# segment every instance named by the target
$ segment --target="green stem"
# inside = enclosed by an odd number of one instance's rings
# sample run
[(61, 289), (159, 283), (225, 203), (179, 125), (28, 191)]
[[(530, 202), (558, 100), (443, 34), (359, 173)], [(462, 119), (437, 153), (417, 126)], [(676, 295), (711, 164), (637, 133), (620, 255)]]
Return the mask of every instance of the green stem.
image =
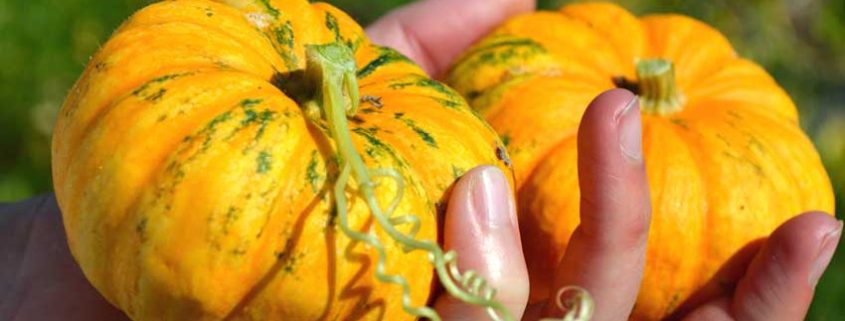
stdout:
[(685, 103), (685, 97), (676, 85), (674, 66), (671, 61), (662, 59), (644, 59), (637, 62), (636, 68), (639, 85), (639, 91), (642, 110), (647, 113), (659, 115), (666, 115), (680, 111)]
[[(382, 242), (372, 233), (363, 233), (350, 228), (348, 221), (348, 206), (345, 192), (350, 178), (356, 178), (358, 195), (365, 200), (376, 222), (392, 239), (401, 244), (406, 252), (418, 250), (427, 252), (441, 283), (449, 294), (465, 302), (485, 308), (493, 320), (514, 320), (505, 307), (495, 299), (496, 290), (487, 285), (486, 281), (473, 271), (461, 272), (457, 266), (457, 255), (454, 251), (444, 252), (436, 242), (428, 240), (422, 241), (415, 239), (420, 223), (419, 218), (413, 215), (396, 216), (392, 215), (400, 203), (404, 190), (404, 178), (394, 169), (369, 170), (353, 144), (347, 117), (354, 115), (359, 103), (356, 69), (352, 53), (347, 47), (341, 44), (306, 46), (307, 65), (304, 79), (318, 82), (313, 88), (317, 89), (312, 98), (306, 99), (303, 103), (312, 122), (326, 122), (331, 137), (336, 143), (341, 171), (333, 190), (336, 204), (340, 229), (351, 239), (367, 243), (377, 251), (378, 257), (375, 274), (378, 281), (400, 285), (403, 291), (402, 304), (407, 313), (437, 321), (441, 318), (429, 307), (413, 307), (410, 296), (410, 287), (404, 276), (387, 274), (385, 267), (386, 252)], [(397, 187), (396, 195), (384, 212), (375, 195), (376, 184), (373, 178), (384, 178), (393, 180)], [(410, 232), (403, 233), (397, 229), (398, 225), (411, 225)], [(585, 320), (589, 318), (578, 317), (570, 320)]]

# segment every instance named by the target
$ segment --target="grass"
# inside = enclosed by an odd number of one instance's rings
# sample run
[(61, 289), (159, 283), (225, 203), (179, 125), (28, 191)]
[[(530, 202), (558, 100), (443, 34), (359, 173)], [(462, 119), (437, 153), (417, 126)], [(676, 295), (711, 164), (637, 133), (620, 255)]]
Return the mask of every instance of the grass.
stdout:
[[(49, 138), (55, 116), (67, 91), (91, 56), (118, 25), (135, 10), (150, 2), (142, 0), (30, 0), (24, 1), (0, 0), (0, 102), (3, 106), (0, 110), (0, 202), (17, 200), (51, 191)], [(761, 63), (794, 98), (802, 113), (802, 125), (818, 147), (837, 190), (839, 205), (845, 197), (845, 51), (845, 0), (783, 2), (759, 0), (738, 1), (622, 0), (622, 4), (638, 14), (650, 12), (680, 12), (708, 22), (728, 36), (740, 54)], [(830, 268), (821, 281), (808, 320), (840, 320), (845, 312), (845, 244), (835, 256)], [(360, 1), (356, 0), (331, 1), (347, 11), (363, 24), (369, 23), (390, 9), (409, 1), (405, 0)], [(542, 0), (539, 5), (545, 9), (557, 6), (565, 1)], [(839, 218), (844, 216), (840, 205)]]

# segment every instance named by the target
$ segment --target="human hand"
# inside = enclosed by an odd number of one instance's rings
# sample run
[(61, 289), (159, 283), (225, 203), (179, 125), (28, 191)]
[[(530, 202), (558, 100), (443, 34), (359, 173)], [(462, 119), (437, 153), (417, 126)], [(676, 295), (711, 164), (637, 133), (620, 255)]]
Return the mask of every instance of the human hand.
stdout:
[[(578, 135), (579, 181), (582, 194), (581, 221), (554, 276), (549, 277), (555, 288), (577, 285), (587, 289), (597, 304), (593, 320), (627, 320), (635, 302), (642, 278), (650, 219), (650, 200), (641, 146), (640, 112), (637, 98), (625, 90), (611, 90), (597, 97), (585, 112)], [(830, 215), (819, 213), (806, 213), (784, 223), (766, 240), (748, 246), (724, 266), (717, 278), (723, 286), (707, 287), (680, 307), (671, 319), (698, 320), (802, 320), (809, 307), (815, 286), (834, 253), (843, 225)], [(514, 317), (533, 321), (544, 316), (560, 316), (555, 300), (527, 307), (528, 279), (520, 241), (512, 192), (503, 174), (495, 167), (480, 167), (469, 172), (456, 184), (449, 203), (444, 230), (445, 247), (459, 252), (458, 266), (463, 270), (476, 270), (498, 291), (497, 298), (508, 307)], [(429, 0), (415, 3), (391, 13), (366, 30), (374, 42), (393, 47), (418, 62), (432, 75), (440, 75), (456, 56), (475, 40), (507, 17), (533, 8), (533, 1), (503, 0), (490, 2), (481, 0)], [(462, 303), (445, 294), (436, 300), (435, 307), (445, 320), (487, 320), (485, 310)]]
[[(635, 96), (623, 90), (612, 90), (601, 95), (589, 105), (579, 130), (579, 176), (582, 195), (581, 224), (573, 235), (566, 253), (555, 274), (549, 279), (555, 289), (570, 285), (580, 286), (588, 290), (595, 302), (594, 320), (627, 320), (635, 302), (642, 277), (649, 222), (649, 196), (641, 157), (628, 157), (637, 152), (621, 146), (637, 146), (639, 112), (635, 104), (631, 114), (621, 113)], [(828, 214), (813, 212), (798, 216), (784, 223), (766, 240), (751, 244), (733, 257), (717, 274), (718, 284), (709, 284), (679, 308), (669, 319), (697, 321), (760, 320), (803, 320), (812, 299), (815, 286), (831, 259), (842, 231), (842, 224)], [(563, 313), (553, 301), (526, 307), (528, 279), (519, 239), (512, 194), (502, 173), (496, 167), (481, 167), (468, 172), (455, 186), (448, 208), (444, 233), (447, 248), (459, 252), (459, 268), (477, 270), (498, 292), (497, 298), (506, 304), (516, 319), (524, 314), (523, 320), (536, 320), (541, 317), (559, 316)], [(435, 305), (445, 320), (485, 320), (484, 311), (444, 296)]]
[(75, 321), (101, 320), (108, 321), (129, 320), (124, 314), (110, 304), (91, 286), (74, 260), (69, 250), (60, 212), (54, 197), (49, 194), (15, 204), (0, 204), (0, 320), (17, 321), (50, 321), (54, 320)]
[[(615, 116), (634, 98), (628, 93), (617, 90), (601, 95), (589, 108), (579, 134), (579, 173), (583, 195), (582, 222), (554, 279), (555, 286), (578, 284), (589, 290), (597, 303), (596, 320), (625, 320), (633, 305), (642, 275), (643, 257), (649, 222), (648, 197), (641, 157), (627, 157), (621, 151), (619, 141), (639, 145), (638, 112), (635, 121), (615, 122)], [(44, 196), (14, 205), (0, 205), (0, 295), (0, 320), (126, 320), (122, 313), (106, 302), (87, 282), (68, 251), (59, 211), (53, 196)], [(815, 283), (828, 263), (838, 241), (841, 225), (828, 215), (810, 212), (785, 223), (765, 243), (745, 249), (725, 270), (725, 280), (733, 280), (737, 287), (727, 292), (715, 291), (683, 307), (677, 318), (685, 317), (691, 320), (799, 320), (806, 313)], [(482, 167), (469, 172), (456, 186), (450, 202), (445, 229), (446, 247), (460, 252), (459, 267), (479, 271), (499, 292), (498, 299), (505, 303), (514, 316), (532, 320), (540, 316), (560, 313), (552, 303), (527, 307), (528, 280), (520, 243), (512, 195), (501, 172), (492, 167)], [(393, 46), (419, 62), (430, 74), (439, 75), (457, 54), (472, 42), (508, 16), (533, 9), (533, 1), (505, 0), (430, 0), (410, 5), (384, 18), (368, 29), (375, 42)], [(436, 308), (446, 320), (482, 320), (486, 318), (482, 311), (444, 296), (437, 299)], [(626, 154), (638, 154), (635, 147)]]

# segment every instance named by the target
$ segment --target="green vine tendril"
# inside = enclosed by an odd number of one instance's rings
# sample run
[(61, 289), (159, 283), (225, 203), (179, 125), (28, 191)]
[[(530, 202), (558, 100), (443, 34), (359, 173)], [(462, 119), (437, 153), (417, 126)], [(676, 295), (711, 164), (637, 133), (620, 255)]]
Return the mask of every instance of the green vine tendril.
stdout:
[[(413, 307), (410, 296), (410, 286), (404, 276), (388, 274), (385, 267), (386, 255), (384, 246), (374, 234), (355, 231), (348, 224), (348, 205), (345, 191), (352, 175), (358, 184), (357, 191), (360, 197), (365, 200), (378, 225), (407, 252), (421, 250), (426, 252), (443, 286), (449, 294), (465, 302), (485, 308), (492, 321), (513, 321), (514, 319), (503, 305), (495, 299), (496, 290), (489, 286), (484, 278), (473, 271), (461, 272), (457, 266), (457, 255), (454, 251), (444, 252), (436, 242), (426, 240), (420, 241), (415, 238), (420, 226), (419, 217), (412, 215), (393, 216), (404, 193), (404, 178), (394, 169), (368, 169), (353, 144), (347, 117), (354, 115), (360, 102), (356, 74), (356, 67), (351, 50), (343, 44), (332, 44), (306, 46), (307, 65), (305, 72), (306, 79), (316, 80), (314, 97), (303, 102), (306, 114), (311, 121), (319, 124), (324, 121), (337, 148), (340, 173), (333, 189), (340, 229), (350, 238), (368, 244), (379, 253), (375, 274), (378, 281), (400, 285), (403, 291), (402, 299), (403, 309), (409, 314), (437, 321), (441, 319), (433, 308), (423, 306)], [(587, 321), (592, 313), (592, 302), (585, 290), (578, 288), (564, 288), (558, 295), (558, 307), (566, 311), (563, 321)], [(396, 194), (385, 210), (381, 209), (375, 196), (376, 179), (390, 179), (396, 183)], [(573, 299), (561, 302), (563, 290), (579, 292)], [(402, 225), (411, 225), (410, 232), (402, 233), (396, 227)]]

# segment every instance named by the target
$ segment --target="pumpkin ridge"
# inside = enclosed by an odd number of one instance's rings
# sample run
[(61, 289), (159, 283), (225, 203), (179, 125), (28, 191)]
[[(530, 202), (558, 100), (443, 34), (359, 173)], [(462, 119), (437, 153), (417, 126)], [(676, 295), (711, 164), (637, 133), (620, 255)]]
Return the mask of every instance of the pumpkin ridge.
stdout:
[[(576, 3), (561, 7), (557, 12), (574, 20), (579, 21), (588, 26), (603, 39), (607, 39), (623, 68), (618, 76), (630, 76), (634, 75), (633, 61), (630, 61), (630, 57), (645, 57), (643, 51), (646, 46), (647, 40), (644, 28), (638, 18), (619, 5), (612, 2), (593, 2)], [(621, 35), (617, 34), (617, 30), (624, 30), (634, 32), (631, 34)], [(593, 14), (597, 11), (602, 11), (613, 17)], [(631, 31), (636, 28), (636, 32)]]
[[(676, 138), (682, 142), (686, 153), (690, 156), (689, 159), (693, 160), (694, 171), (701, 180), (701, 200), (704, 207), (701, 212), (704, 214), (704, 226), (711, 226), (718, 223), (712, 214), (711, 197), (713, 186), (708, 179), (706, 179), (708, 173), (704, 169), (704, 153), (702, 148), (692, 136), (692, 132), (684, 132), (677, 126), (667, 123), (672, 121), (666, 118), (654, 117), (660, 119), (650, 123), (649, 126), (660, 125), (673, 133)], [(712, 253), (714, 244), (717, 239), (716, 235), (709, 229), (701, 227), (700, 232), (699, 246), (704, 253)], [(697, 284), (704, 284), (711, 276), (707, 276), (705, 262), (701, 261), (698, 262), (697, 273), (693, 273), (698, 277)], [(663, 200), (663, 198), (655, 198), (652, 195), (652, 199)], [(678, 150), (673, 150), (672, 153), (678, 153)], [(673, 311), (666, 311), (665, 315)]]

